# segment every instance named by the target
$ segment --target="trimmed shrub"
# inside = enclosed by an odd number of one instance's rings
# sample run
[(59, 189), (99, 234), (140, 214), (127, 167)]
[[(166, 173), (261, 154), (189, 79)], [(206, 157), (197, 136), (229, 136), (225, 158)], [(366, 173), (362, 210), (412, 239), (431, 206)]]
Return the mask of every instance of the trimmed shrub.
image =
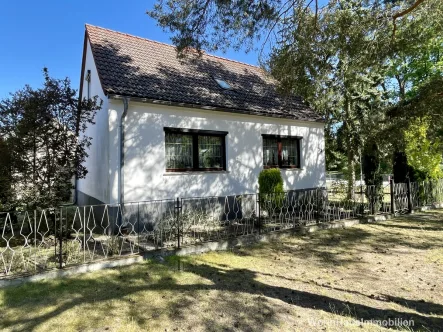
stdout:
[(283, 193), (283, 180), (279, 169), (275, 168), (265, 169), (260, 172), (258, 180), (259, 184), (259, 194), (279, 193)]
[(283, 181), (281, 174), (279, 169), (274, 168), (270, 169), (265, 169), (261, 171), (258, 180), (259, 184), (260, 206), (267, 211), (269, 216), (278, 211), (282, 207), (284, 198)]

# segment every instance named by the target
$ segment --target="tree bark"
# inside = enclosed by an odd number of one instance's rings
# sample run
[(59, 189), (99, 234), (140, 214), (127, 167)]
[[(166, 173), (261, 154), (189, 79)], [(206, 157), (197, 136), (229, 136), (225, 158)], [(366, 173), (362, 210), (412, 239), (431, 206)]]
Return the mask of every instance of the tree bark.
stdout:
[(346, 134), (346, 138), (348, 166), (348, 184), (347, 193), (348, 199), (354, 199), (355, 193), (354, 186), (355, 188), (355, 154), (353, 144), (351, 129), (349, 126), (349, 122), (351, 113), (351, 103), (350, 99), (347, 95), (345, 98), (345, 122), (344, 122)]
[(405, 98), (405, 82), (399, 75), (395, 75), (395, 77), (397, 81), (399, 88), (399, 94), (400, 100), (404, 100)]

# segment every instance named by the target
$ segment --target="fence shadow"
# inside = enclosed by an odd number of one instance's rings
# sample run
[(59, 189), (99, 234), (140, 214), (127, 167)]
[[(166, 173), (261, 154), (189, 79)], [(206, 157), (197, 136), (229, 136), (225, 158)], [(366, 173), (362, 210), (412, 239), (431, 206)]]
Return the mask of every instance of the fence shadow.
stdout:
[[(282, 301), (293, 306), (331, 313), (359, 320), (384, 320), (388, 319), (413, 320), (418, 327), (422, 326), (432, 330), (437, 330), (443, 326), (443, 318), (423, 316), (419, 314), (391, 309), (384, 309), (337, 299), (329, 296), (291, 288), (270, 285), (257, 280), (258, 273), (247, 269), (224, 269), (220, 267), (204, 264), (195, 264), (185, 259), (181, 265), (187, 272), (198, 276), (205, 283), (185, 284), (179, 283), (180, 273), (163, 269), (159, 279), (152, 281), (140, 282), (140, 269), (123, 271), (101, 279), (70, 279), (60, 283), (40, 283), (30, 287), (24, 286), (24, 289), (10, 288), (5, 290), (4, 295), (5, 306), (9, 309), (28, 307), (31, 312), (43, 312), (31, 318), (17, 318), (12, 321), (2, 320), (0, 327), (6, 329), (13, 327), (15, 331), (26, 331), (33, 330), (43, 323), (79, 305), (94, 306), (94, 319), (102, 319), (107, 316), (109, 309), (100, 305), (101, 302), (123, 297), (130, 298), (134, 293), (143, 292), (148, 299), (150, 292), (164, 291), (169, 294), (188, 295), (184, 302), (173, 297), (165, 300), (169, 318), (176, 320), (189, 314), (189, 308), (198, 301), (197, 292), (218, 291), (217, 301), (212, 304), (222, 311), (228, 308), (233, 308), (247, 310), (247, 315), (239, 317), (237, 323), (240, 330), (255, 331), (275, 322), (277, 313), (268, 302), (264, 307), (253, 304), (247, 309), (240, 301), (242, 293)], [(62, 301), (57, 301), (57, 296), (47, 301), (25, 301), (30, 296), (35, 298), (44, 294), (54, 294), (59, 296), (71, 291), (69, 301), (64, 296)], [(425, 307), (430, 304), (414, 303), (420, 312), (426, 313), (433, 309), (436, 314), (443, 309), (438, 305)], [(221, 326), (220, 318), (214, 317), (205, 322), (207, 328), (217, 327), (232, 329), (232, 326)], [(134, 310), (131, 314), (136, 322), (145, 322), (147, 313)], [(41, 309), (49, 304), (55, 308), (49, 311)], [(97, 295), (93, 297), (88, 294), (93, 288)], [(21, 293), (22, 301), (17, 301), (17, 293)], [(150, 272), (148, 264), (145, 272)], [(394, 299), (400, 302), (404, 299)]]

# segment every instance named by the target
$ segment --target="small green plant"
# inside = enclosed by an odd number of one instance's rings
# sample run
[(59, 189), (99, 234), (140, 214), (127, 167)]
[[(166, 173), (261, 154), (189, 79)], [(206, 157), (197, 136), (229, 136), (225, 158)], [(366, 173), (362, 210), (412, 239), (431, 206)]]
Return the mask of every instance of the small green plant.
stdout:
[(278, 211), (282, 207), (284, 198), (283, 179), (281, 175), (280, 170), (275, 168), (265, 169), (260, 172), (258, 180), (259, 184), (259, 194), (260, 206), (267, 211), (269, 216)]

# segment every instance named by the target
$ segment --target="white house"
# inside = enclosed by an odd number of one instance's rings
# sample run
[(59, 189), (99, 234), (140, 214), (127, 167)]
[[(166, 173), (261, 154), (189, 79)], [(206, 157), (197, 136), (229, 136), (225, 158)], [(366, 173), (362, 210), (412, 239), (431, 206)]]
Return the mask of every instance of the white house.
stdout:
[(190, 50), (184, 59), (179, 59), (173, 46), (98, 27), (87, 25), (85, 33), (80, 90), (82, 99), (97, 95), (103, 100), (103, 108), (96, 114), (95, 124), (89, 127), (86, 134), (93, 138), (86, 165), (89, 172), (86, 178), (77, 181), (77, 204), (88, 204), (130, 202), (181, 197), (214, 196), (253, 193), (258, 191), (258, 175), (263, 168), (280, 167), (287, 190), (325, 186), (324, 120), (297, 97), (283, 97), (276, 92), (275, 82), (258, 67), (206, 54), (200, 57)]

